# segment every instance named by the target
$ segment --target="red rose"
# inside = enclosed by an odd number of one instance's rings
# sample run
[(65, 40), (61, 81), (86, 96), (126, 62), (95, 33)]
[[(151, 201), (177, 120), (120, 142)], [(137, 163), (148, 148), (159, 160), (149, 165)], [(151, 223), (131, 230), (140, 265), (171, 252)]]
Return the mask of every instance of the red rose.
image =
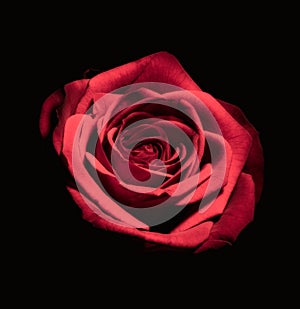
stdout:
[(43, 104), (40, 116), (40, 131), (44, 138), (52, 131), (52, 113), (56, 112), (57, 120), (52, 133), (55, 150), (70, 173), (70, 180), (66, 185), (74, 200), (81, 209), (83, 218), (98, 228), (124, 234), (143, 240), (147, 250), (182, 250), (196, 253), (233, 244), (240, 233), (253, 219), (255, 207), (261, 195), (263, 182), (263, 154), (258, 133), (238, 107), (217, 99), (200, 89), (182, 67), (175, 57), (165, 52), (160, 52), (99, 74), (90, 79), (77, 80), (66, 85), (49, 96)]

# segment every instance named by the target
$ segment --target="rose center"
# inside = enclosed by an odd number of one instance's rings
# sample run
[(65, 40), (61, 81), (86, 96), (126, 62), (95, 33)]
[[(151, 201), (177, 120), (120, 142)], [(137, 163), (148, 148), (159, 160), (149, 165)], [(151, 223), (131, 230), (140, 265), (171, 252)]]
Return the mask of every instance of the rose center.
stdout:
[(160, 152), (159, 147), (155, 143), (149, 142), (144, 142), (136, 145), (131, 152), (130, 161), (133, 163), (142, 164), (146, 164), (146, 165), (150, 164), (152, 160), (159, 159), (160, 157)]
[(148, 180), (151, 176), (151, 172), (163, 170), (164, 166), (161, 160), (162, 146), (158, 141), (152, 140), (144, 140), (144, 141), (137, 144), (130, 153), (129, 160), (129, 164), (131, 172), (137, 180), (144, 181)]

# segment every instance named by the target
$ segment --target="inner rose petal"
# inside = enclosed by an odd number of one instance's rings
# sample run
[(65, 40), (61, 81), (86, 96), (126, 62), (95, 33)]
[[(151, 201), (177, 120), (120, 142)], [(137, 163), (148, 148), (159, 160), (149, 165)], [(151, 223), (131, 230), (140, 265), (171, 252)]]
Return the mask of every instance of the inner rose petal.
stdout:
[[(134, 105), (128, 106), (120, 110), (119, 104), (115, 106), (116, 112), (112, 117), (113, 111), (111, 107), (109, 110), (109, 114), (102, 118), (110, 119), (106, 124), (105, 119), (101, 119), (102, 126), (98, 126), (100, 136), (104, 138), (106, 133), (113, 128), (117, 128), (121, 131), (127, 126), (134, 122), (139, 120), (143, 118), (155, 117), (159, 118), (164, 119), (171, 122), (177, 122), (181, 127), (188, 135), (193, 134), (192, 131), (197, 134), (201, 135), (201, 123), (198, 122), (197, 124), (192, 120), (181, 112), (172, 107), (171, 105), (178, 106), (178, 102), (172, 102), (175, 100), (164, 100), (160, 99), (161, 104), (155, 101), (159, 99), (153, 99), (144, 100), (140, 102), (136, 102)], [(124, 105), (124, 101), (120, 99), (119, 103)], [(184, 104), (187, 105), (187, 103), (183, 101), (180, 105)], [(203, 141), (203, 136), (199, 139)], [(185, 106), (181, 109), (187, 109)], [(202, 150), (204, 149), (204, 145), (202, 145)], [(166, 106), (167, 103), (171, 106)]]
[[(154, 119), (146, 119), (144, 124), (142, 120), (127, 127), (121, 134), (115, 142), (114, 149), (114, 155), (118, 157), (115, 161), (116, 168), (115, 171), (120, 177), (121, 182), (125, 180), (126, 184), (131, 178), (130, 171), (127, 166), (131, 167), (131, 171), (135, 171), (136, 176), (135, 178), (144, 180), (151, 176), (151, 172), (147, 173), (134, 165), (143, 163), (146, 168), (153, 160), (160, 159), (153, 151), (149, 154), (149, 149), (153, 149), (153, 145), (151, 143), (147, 142), (150, 136), (154, 141), (155, 138), (160, 139), (170, 148), (169, 143), (176, 148), (180, 158), (181, 166), (180, 170), (175, 171), (176, 177), (179, 173), (187, 177), (196, 173), (200, 160), (193, 160), (193, 154), (198, 147), (193, 144), (190, 139), (180, 127), (170, 122), (160, 119), (152, 118)], [(139, 156), (137, 162), (131, 154), (131, 161), (128, 154), (131, 147), (135, 152), (139, 148)], [(133, 179), (131, 184), (138, 185), (134, 179)], [(142, 147), (136, 147), (139, 143), (145, 145)], [(108, 139), (110, 139), (111, 134), (108, 134)], [(187, 129), (184, 131), (192, 131)], [(177, 150), (181, 148), (181, 152)]]
[[(168, 141), (168, 134), (172, 134), (172, 128), (169, 123), (174, 124), (182, 130), (192, 141), (192, 151), (196, 150), (198, 154), (198, 160), (200, 161), (204, 146), (201, 126), (197, 126), (190, 119), (171, 107), (150, 103), (129, 107), (116, 114), (106, 125), (105, 122), (105, 116), (98, 118), (98, 126), (99, 140), (96, 146), (95, 155), (101, 164), (108, 172), (112, 172), (110, 156), (114, 146), (119, 157), (117, 161), (117, 169), (113, 173), (125, 170), (122, 181), (118, 181), (119, 186), (125, 183), (130, 185), (134, 189), (134, 183), (125, 178), (130, 174), (133, 174), (137, 180), (146, 181), (152, 175), (157, 180), (147, 184), (149, 194), (153, 189), (152, 184), (158, 183), (157, 179), (162, 179), (163, 174), (165, 176), (161, 186), (156, 186), (163, 192), (173, 192), (174, 187), (168, 191), (164, 191), (170, 185), (174, 184), (184, 175), (187, 177), (197, 171), (198, 165), (195, 160), (189, 160), (191, 149), (187, 150), (181, 142), (179, 137), (173, 134), (173, 139), (177, 144), (175, 151), (167, 142), (161, 141), (154, 144), (156, 147), (153, 148), (153, 144), (148, 144), (148, 150), (145, 145), (142, 150), (135, 148), (133, 153), (128, 153), (126, 149), (131, 141), (132, 145), (140, 133), (143, 133), (146, 137), (159, 138), (163, 137)], [(148, 118), (151, 112), (155, 112), (158, 119), (153, 126), (146, 125), (142, 130), (136, 130), (127, 140), (127, 147), (124, 147), (125, 140), (121, 138), (117, 148), (115, 142), (118, 137), (126, 128), (129, 124), (134, 123), (139, 119)], [(154, 165), (149, 168), (156, 158), (163, 160), (164, 166)], [(124, 169), (123, 166), (129, 166), (129, 173)], [(149, 147), (157, 151), (149, 153)], [(111, 190), (111, 186), (108, 185), (106, 189)], [(127, 159), (129, 154), (130, 160)], [(185, 123), (181, 122), (185, 119)]]
[[(92, 167), (97, 166), (96, 170), (105, 190), (120, 202), (135, 207), (149, 207), (160, 203), (172, 196), (169, 205), (173, 207), (182, 205), (190, 200), (193, 196), (193, 187), (199, 188), (209, 177), (211, 169), (208, 164), (201, 163), (202, 157), (206, 160), (210, 159), (204, 156), (205, 136), (199, 114), (194, 111), (195, 117), (189, 117), (194, 106), (172, 95), (172, 100), (159, 98), (144, 98), (130, 106), (131, 101), (125, 102), (119, 93), (115, 98), (118, 104), (106, 105), (107, 111), (99, 117), (94, 112), (91, 116), (97, 123), (97, 130), (98, 138), (93, 150), (91, 145), (86, 163)], [(124, 133), (130, 125), (155, 117), (155, 122), (142, 126), (135, 126), (135, 130), (131, 131), (126, 139)], [(158, 185), (153, 179), (163, 179), (162, 184)], [(174, 134), (174, 125), (179, 130), (180, 134)], [(190, 146), (183, 142), (184, 137), (188, 138)], [(135, 187), (146, 191), (137, 192)], [(131, 175), (135, 176), (136, 182), (132, 181)], [(116, 177), (122, 172), (122, 179)], [(180, 110), (189, 111), (186, 115)], [(147, 182), (152, 176), (152, 183)], [(113, 154), (116, 160), (112, 161)], [(198, 172), (202, 166), (201, 174)], [(143, 141), (138, 140), (143, 136)]]

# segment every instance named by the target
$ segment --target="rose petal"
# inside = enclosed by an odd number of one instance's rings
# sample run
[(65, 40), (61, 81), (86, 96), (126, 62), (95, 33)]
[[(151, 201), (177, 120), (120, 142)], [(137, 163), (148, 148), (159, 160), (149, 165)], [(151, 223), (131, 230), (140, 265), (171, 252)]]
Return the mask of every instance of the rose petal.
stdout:
[(260, 140), (259, 133), (249, 121), (243, 112), (239, 107), (218, 99), (218, 100), (222, 105), (241, 125), (249, 132), (252, 137), (252, 146), (245, 166), (243, 170), (247, 173), (252, 175), (255, 185), (255, 189), (256, 203), (259, 200), (262, 192), (264, 177), (264, 162), (263, 151), (262, 146)]
[[(248, 158), (250, 150), (252, 146), (252, 138), (248, 131), (244, 128), (219, 104), (217, 100), (210, 95), (204, 92), (194, 92), (207, 106), (212, 113), (221, 129), (223, 136), (226, 141), (230, 146), (232, 153), (232, 159), (230, 168), (228, 176), (228, 182), (224, 189), (223, 195), (225, 194), (229, 197), (236, 183), (238, 178), (244, 167)], [(225, 207), (226, 203), (222, 206)]]
[[(195, 191), (192, 196), (189, 197), (189, 203), (192, 204), (196, 211), (188, 217), (182, 220), (177, 227), (175, 227), (174, 231), (179, 231), (187, 229), (203, 221), (206, 221), (213, 213), (206, 211), (208, 199), (214, 194), (218, 195), (223, 187), (227, 184), (232, 158), (232, 152), (229, 144), (225, 141), (224, 141), (222, 136), (219, 136), (210, 132), (205, 132), (207, 142), (206, 151), (210, 152), (212, 150), (216, 152), (217, 156), (215, 155), (213, 164), (207, 163), (203, 165), (200, 171), (200, 176), (196, 175), (182, 181), (184, 189), (194, 188), (194, 183), (198, 181), (198, 184)], [(184, 204), (185, 199), (185, 195), (182, 193), (182, 200), (178, 202), (178, 206)], [(216, 209), (213, 210), (221, 213), (223, 209)], [(208, 149), (210, 145), (212, 149)]]
[(149, 227), (131, 215), (121, 207), (103, 191), (96, 181), (95, 176), (90, 174), (84, 163), (86, 156), (86, 147), (91, 130), (95, 128), (96, 124), (95, 120), (90, 118), (89, 116), (77, 114), (69, 117), (65, 125), (64, 140), (62, 152), (65, 158), (71, 173), (75, 178), (78, 188), (88, 196), (85, 202), (86, 206), (91, 208), (97, 215), (104, 213), (108, 214), (111, 218), (117, 218), (118, 221), (128, 225), (146, 229)]
[(192, 79), (187, 73), (178, 60), (172, 54), (165, 52), (160, 52), (155, 54), (154, 54), (151, 60), (147, 66), (138, 77), (135, 81), (136, 83), (141, 82), (152, 82), (165, 83), (177, 86), (187, 90), (201, 90), (200, 88)]
[(81, 98), (85, 93), (88, 84), (88, 80), (79, 80), (68, 84), (64, 86), (64, 92), (65, 94), (64, 103), (62, 104), (57, 112), (57, 116), (59, 121), (53, 133), (53, 143), (56, 151), (59, 155), (61, 151), (65, 124), (68, 118), (75, 113), (78, 103)]
[[(188, 75), (175, 57), (165, 52), (160, 52), (102, 73), (89, 80), (76, 81), (65, 86), (65, 94), (59, 91), (48, 98), (42, 108), (40, 123), (40, 129), (42, 136), (46, 136), (50, 131), (50, 115), (56, 108), (59, 122), (53, 134), (54, 147), (58, 153), (62, 150), (71, 173), (81, 174), (77, 185), (83, 192), (71, 187), (68, 188), (76, 202), (83, 211), (83, 215), (96, 226), (143, 239), (148, 242), (176, 248), (198, 248), (195, 252), (200, 252), (234, 242), (241, 230), (253, 219), (254, 205), (254, 184), (257, 202), (261, 194), (262, 186), (262, 168), (263, 164), (262, 149), (257, 132), (244, 116), (241, 111), (228, 103), (216, 100), (201, 90)], [(138, 227), (142, 229), (150, 228), (132, 216), (117, 204), (113, 203), (97, 184), (93, 170), (96, 167), (104, 177), (116, 180), (107, 166), (87, 152), (87, 145), (91, 131), (98, 125), (98, 129), (104, 128), (116, 108), (123, 108), (129, 102), (121, 104), (120, 95), (100, 106), (95, 103), (93, 107), (94, 117), (96, 109), (103, 110), (97, 117), (96, 122), (90, 121), (84, 131), (78, 132), (77, 128), (82, 118), (71, 116), (75, 113), (85, 113), (93, 101), (97, 101), (103, 94), (127, 85), (142, 82), (157, 82), (174, 85), (193, 91), (208, 108), (212, 113), (232, 151), (232, 160), (228, 172), (225, 176), (225, 185), (217, 199), (198, 217), (194, 217), (169, 234), (165, 234), (136, 229), (128, 226)], [(203, 196), (208, 178), (202, 175), (203, 187), (199, 186), (198, 199)], [(147, 196), (148, 202), (152, 202), (155, 195), (160, 198), (167, 192), (156, 190), (155, 194)], [(170, 99), (177, 100), (184, 92), (180, 91), (175, 94), (168, 94)], [(168, 90), (162, 85), (158, 93), (165, 94)], [(121, 192), (117, 185), (112, 185), (117, 194)], [(80, 133), (82, 137), (78, 140), (74, 135)], [(131, 198), (136, 202), (138, 194)], [(104, 129), (101, 133), (102, 138), (105, 133)], [(126, 98), (132, 101), (132, 96)], [(93, 169), (87, 169), (89, 164)], [(174, 103), (175, 110), (178, 103)], [(226, 175), (229, 176), (226, 184)], [(186, 115), (191, 115), (189, 110)], [(110, 136), (112, 141), (115, 136)], [(207, 164), (206, 169), (211, 165)], [(73, 147), (78, 143), (78, 147)]]
[[(119, 226), (123, 226), (133, 228), (137, 226), (145, 230), (149, 230), (149, 227), (147, 225), (143, 225), (138, 221), (128, 215), (129, 214), (122, 209), (120, 209), (116, 212), (117, 216), (114, 216), (113, 212), (109, 211), (108, 213), (106, 210), (111, 210), (99, 207), (98, 202), (92, 201), (88, 195), (84, 195), (82, 191), (80, 193), (77, 188), (75, 189), (71, 186), (67, 184), (67, 189), (73, 198), (75, 202), (80, 208), (82, 211), (82, 218), (87, 221), (95, 225), (99, 224), (99, 217), (106, 222), (110, 222)], [(124, 218), (126, 221), (121, 220)], [(132, 223), (132, 226), (129, 224)]]
[(224, 212), (218, 221), (214, 225), (210, 233), (208, 240), (203, 243), (195, 252), (196, 253), (202, 252), (211, 249), (216, 249), (227, 244), (233, 244), (240, 233), (254, 218), (254, 209), (255, 205), (254, 184), (252, 177), (246, 173), (242, 173), (239, 178), (234, 190), (228, 202), (228, 204)]
[(96, 213), (89, 207), (87, 205), (81, 194), (75, 189), (69, 186), (68, 189), (74, 199), (81, 209), (83, 218), (89, 222), (94, 226), (98, 228), (132, 236), (133, 237), (137, 237), (151, 243), (159, 244), (176, 248), (195, 248), (208, 239), (211, 230), (213, 226), (213, 222), (209, 221), (205, 222), (200, 225), (190, 229), (191, 230), (176, 233), (168, 234), (163, 234), (156, 232), (146, 231), (114, 223), (112, 220), (104, 220), (100, 214), (100, 216)]
[(199, 86), (193, 81), (176, 58), (168, 52), (158, 52), (129, 63), (117, 67), (97, 75), (91, 79), (89, 87), (91, 92), (105, 92), (107, 93), (119, 88), (135, 83), (146, 82), (155, 82), (171, 84), (189, 90), (200, 90)]
[(39, 127), (42, 137), (46, 137), (49, 133), (51, 128), (51, 116), (54, 110), (63, 103), (64, 99), (64, 95), (62, 91), (59, 89), (50, 95), (44, 102), (42, 106), (40, 116), (39, 123)]
[[(77, 114), (72, 116), (68, 118), (65, 124), (65, 128), (64, 132), (63, 141), (62, 155), (65, 159), (65, 161), (72, 176), (74, 176), (73, 155), (74, 149), (76, 149), (76, 152), (80, 152), (80, 157), (85, 157), (86, 146), (91, 133), (95, 128), (96, 123), (93, 119), (86, 115), (81, 114)], [(86, 129), (82, 130), (82, 128), (83, 127)], [(73, 147), (76, 145), (78, 147)], [(80, 135), (84, 134), (84, 136)]]
[[(244, 128), (224, 109), (222, 105), (210, 95), (204, 92), (193, 92), (201, 101), (202, 103), (206, 105), (213, 115), (221, 129), (224, 139), (229, 146), (226, 146), (227, 152), (232, 154), (230, 168), (227, 172), (228, 178), (227, 183), (223, 188), (220, 195), (207, 207), (204, 213), (195, 212), (179, 224), (173, 231), (179, 231), (188, 229), (204, 221), (212, 218), (221, 214), (226, 206), (229, 198), (238, 178), (244, 167), (248, 157), (252, 144), (252, 138), (248, 131)], [(195, 101), (191, 96), (189, 100), (191, 104), (197, 104), (197, 100)], [(211, 125), (206, 120), (203, 124), (204, 128)], [(199, 196), (203, 195), (203, 186), (198, 189), (200, 192)]]

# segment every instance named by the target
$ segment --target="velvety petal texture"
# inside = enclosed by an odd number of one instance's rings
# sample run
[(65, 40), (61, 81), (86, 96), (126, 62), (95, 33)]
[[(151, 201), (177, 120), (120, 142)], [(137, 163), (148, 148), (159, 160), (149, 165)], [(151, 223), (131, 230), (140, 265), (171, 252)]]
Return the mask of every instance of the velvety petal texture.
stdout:
[(82, 211), (83, 218), (98, 228), (137, 238), (144, 242), (145, 251), (182, 251), (198, 253), (234, 244), (241, 231), (253, 220), (256, 206), (261, 196), (263, 185), (263, 151), (258, 132), (248, 120), (239, 107), (215, 98), (201, 89), (191, 78), (174, 56), (166, 52), (158, 52), (98, 74), (93, 77), (74, 81), (55, 91), (46, 99), (41, 109), (39, 126), (42, 137), (52, 136), (53, 146), (70, 175), (66, 186), (74, 201)]

